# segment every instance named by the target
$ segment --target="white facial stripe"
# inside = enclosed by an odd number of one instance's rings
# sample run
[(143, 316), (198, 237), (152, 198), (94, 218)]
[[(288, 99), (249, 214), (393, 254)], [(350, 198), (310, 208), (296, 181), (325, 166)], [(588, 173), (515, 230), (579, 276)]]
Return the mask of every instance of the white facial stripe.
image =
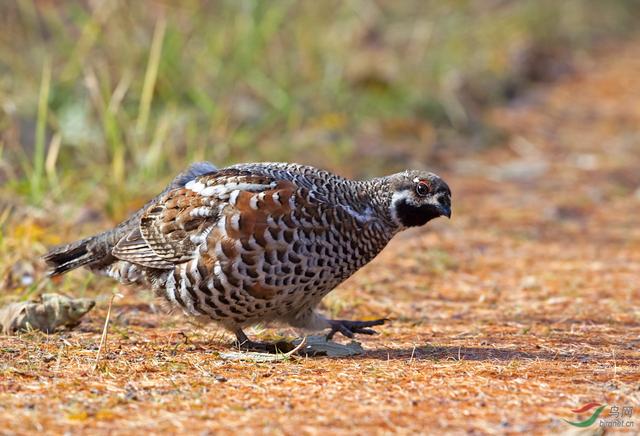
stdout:
[(397, 225), (402, 226), (402, 224), (397, 212), (397, 205), (400, 201), (405, 200), (411, 200), (413, 197), (413, 193), (408, 190), (402, 190), (404, 191), (395, 192), (392, 197), (391, 201), (390, 210), (390, 214), (392, 219)]

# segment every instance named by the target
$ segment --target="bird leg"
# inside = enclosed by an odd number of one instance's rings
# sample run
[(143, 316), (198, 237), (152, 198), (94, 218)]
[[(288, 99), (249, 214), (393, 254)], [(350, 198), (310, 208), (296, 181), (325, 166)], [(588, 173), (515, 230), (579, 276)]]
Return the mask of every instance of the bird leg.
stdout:
[(376, 319), (378, 320), (366, 321), (334, 320), (328, 320), (331, 330), (327, 335), (327, 340), (331, 340), (337, 331), (348, 338), (353, 338), (355, 334), (360, 334), (373, 335), (378, 333), (374, 330), (367, 327), (382, 325), (389, 319)]
[(254, 352), (274, 354), (282, 353), (286, 353), (294, 349), (296, 347), (291, 342), (281, 341), (275, 343), (265, 342), (258, 342), (250, 340), (242, 330), (240, 329), (235, 331), (236, 339), (233, 345), (243, 351), (247, 351)]

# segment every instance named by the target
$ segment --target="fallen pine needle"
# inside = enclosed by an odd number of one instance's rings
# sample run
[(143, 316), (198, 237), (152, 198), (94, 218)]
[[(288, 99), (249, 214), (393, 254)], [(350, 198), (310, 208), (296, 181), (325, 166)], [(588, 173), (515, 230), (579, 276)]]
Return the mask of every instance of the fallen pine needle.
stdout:
[(103, 348), (107, 349), (106, 348), (106, 344), (108, 332), (108, 328), (112, 306), (116, 295), (117, 294), (113, 293), (110, 300), (106, 317), (101, 338), (100, 343), (97, 354), (95, 363), (93, 369), (94, 373), (98, 368)]

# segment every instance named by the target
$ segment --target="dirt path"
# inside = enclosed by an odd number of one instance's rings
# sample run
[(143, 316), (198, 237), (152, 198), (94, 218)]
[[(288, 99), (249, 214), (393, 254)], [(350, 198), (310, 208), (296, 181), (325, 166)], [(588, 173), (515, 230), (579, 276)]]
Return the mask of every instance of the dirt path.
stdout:
[(105, 303), (79, 329), (60, 337), (28, 336), (0, 339), (3, 367), (0, 377), (0, 433), (52, 432), (97, 430), (106, 433), (261, 430), (277, 433), (313, 433), (323, 430), (388, 431), (402, 429), (408, 433), (558, 433), (572, 429), (562, 419), (585, 420), (591, 412), (578, 415), (569, 411), (593, 400), (609, 406), (634, 407), (635, 427), (640, 427), (640, 128), (640, 43), (606, 50), (578, 68), (577, 74), (533, 94), (524, 102), (494, 111), (491, 117), (512, 136), (509, 146), (460, 160), (447, 176), (454, 193), (454, 219), (435, 223), (424, 230), (401, 235), (383, 254), (327, 300), (328, 308), (349, 317), (388, 316), (395, 320), (376, 337), (361, 340), (368, 352), (357, 359), (309, 359), (273, 364), (230, 363), (217, 357), (231, 337), (186, 323), (183, 318), (150, 313), (131, 296), (118, 304), (103, 371), (91, 372), (106, 307)]

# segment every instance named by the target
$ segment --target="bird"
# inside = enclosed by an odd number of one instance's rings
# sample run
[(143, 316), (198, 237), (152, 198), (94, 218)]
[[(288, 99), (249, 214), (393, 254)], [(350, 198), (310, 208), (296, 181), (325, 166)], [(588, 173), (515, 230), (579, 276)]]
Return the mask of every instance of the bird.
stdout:
[(110, 277), (126, 285), (142, 285), (188, 315), (214, 321), (236, 336), (234, 344), (244, 350), (273, 352), (274, 344), (250, 340), (243, 330), (254, 324), (276, 322), (307, 331), (329, 330), (326, 339), (332, 339), (337, 332), (351, 339), (357, 334), (376, 334), (372, 327), (384, 324), (386, 319), (361, 321), (326, 318), (318, 309), (320, 301), (331, 291), (379, 254), (396, 234), (409, 228), (422, 226), (440, 216), (451, 217), (451, 190), (445, 181), (431, 171), (411, 170), (362, 181), (351, 180), (322, 169), (295, 163), (246, 163), (219, 168), (208, 162), (197, 162), (180, 174), (158, 195), (120, 224), (99, 234), (53, 249), (44, 256), (51, 277), (85, 266), (94, 273)]

